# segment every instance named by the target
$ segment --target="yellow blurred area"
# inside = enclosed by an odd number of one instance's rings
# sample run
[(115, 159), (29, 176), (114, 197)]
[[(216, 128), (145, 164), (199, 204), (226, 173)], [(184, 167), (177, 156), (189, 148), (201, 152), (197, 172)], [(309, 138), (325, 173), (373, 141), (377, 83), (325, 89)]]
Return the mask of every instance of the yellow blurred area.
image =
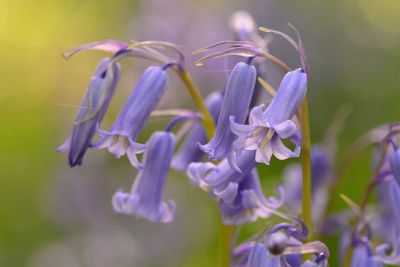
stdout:
[(400, 0), (358, 0), (358, 4), (364, 15), (366, 19), (370, 22), (372, 26), (381, 31), (392, 34), (400, 34)]
[(396, 0), (383, 0), (379, 1), (371, 0), (343, 0), (339, 2), (340, 6), (340, 11), (339, 15), (348, 34), (352, 39), (363, 45), (373, 48), (379, 48), (390, 49), (399, 45), (400, 45), (400, 1)]
[[(61, 52), (74, 46), (98, 38), (112, 37), (112, 35), (104, 32), (111, 29), (116, 23), (110, 21), (120, 10), (121, 6), (117, 5), (115, 1), (112, 5), (101, 4), (106, 1), (26, 1), (19, 0), (12, 1), (1, 0), (0, 5), (0, 50), (2, 54), (0, 65), (0, 75), (2, 79), (2, 90), (0, 90), (0, 108), (11, 111), (18, 110), (27, 110), (46, 103), (54, 90), (63, 90), (62, 76), (64, 72), (72, 66), (61, 58)], [(85, 75), (96, 63), (89, 60), (80, 60), (79, 67), (86, 70)], [(74, 76), (75, 80), (81, 80), (79, 74)], [(120, 27), (115, 27), (117, 34)], [(82, 74), (82, 83), (85, 84), (84, 79)], [(111, 15), (108, 20), (107, 13)]]

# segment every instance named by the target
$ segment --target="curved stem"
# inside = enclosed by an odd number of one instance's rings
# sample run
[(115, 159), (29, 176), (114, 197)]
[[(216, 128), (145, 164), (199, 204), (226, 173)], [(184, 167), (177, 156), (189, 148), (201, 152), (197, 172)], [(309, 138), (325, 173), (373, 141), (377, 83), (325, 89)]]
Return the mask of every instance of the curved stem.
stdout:
[(215, 127), (213, 119), (203, 99), (199, 90), (195, 84), (194, 83), (189, 73), (185, 70), (181, 71), (179, 71), (178, 74), (188, 90), (194, 102), (202, 115), (202, 121), (206, 134), (209, 139), (211, 139), (214, 133), (215, 129)]
[(310, 238), (313, 234), (312, 217), (312, 205), (311, 182), (311, 141), (309, 125), (308, 103), (307, 96), (302, 103), (300, 107), (299, 113), (299, 117), (301, 124), (301, 131), (302, 141), (300, 158), (302, 167), (302, 175), (303, 179), (302, 184), (302, 190), (303, 194), (302, 199), (302, 218), (310, 233)]
[(287, 72), (291, 71), (291, 68), (284, 63), (283, 61), (267, 52), (264, 52), (260, 55), (263, 57), (269, 60), (280, 67), (283, 71)]

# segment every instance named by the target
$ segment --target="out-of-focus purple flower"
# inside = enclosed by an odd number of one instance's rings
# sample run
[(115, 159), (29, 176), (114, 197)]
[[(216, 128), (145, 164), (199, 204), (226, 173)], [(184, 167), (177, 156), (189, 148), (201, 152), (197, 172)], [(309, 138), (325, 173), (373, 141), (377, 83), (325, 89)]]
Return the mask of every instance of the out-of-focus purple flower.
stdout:
[(269, 217), (271, 213), (283, 204), (284, 197), (284, 193), (281, 187), (277, 187), (280, 195), (278, 200), (272, 197), (266, 199), (263, 195), (257, 172), (254, 168), (256, 164), (254, 160), (254, 152), (246, 151), (238, 158), (238, 165), (241, 169), (242, 173), (235, 172), (230, 166), (227, 159), (216, 165), (209, 163), (191, 163), (188, 167), (187, 172), (192, 182), (208, 192), (212, 197), (218, 201), (220, 210), (222, 217), (222, 221), (226, 224), (239, 224), (250, 221), (254, 221), (258, 218), (264, 218)]
[(71, 167), (82, 164), (83, 157), (91, 142), (96, 132), (97, 127), (101, 122), (107, 110), (118, 83), (120, 75), (120, 66), (117, 64), (112, 64), (110, 68), (107, 68), (107, 65), (111, 60), (105, 57), (98, 65), (89, 85), (76, 118), (72, 133), (65, 143), (56, 150), (59, 152), (69, 150), (68, 160)]
[(365, 244), (366, 245), (359, 245), (355, 248), (354, 249), (350, 267), (383, 267), (383, 263), (379, 260), (379, 258), (373, 255), (372, 254), (371, 247), (370, 249), (369, 245)]
[(173, 134), (168, 132), (154, 132), (147, 143), (148, 147), (144, 155), (143, 169), (139, 171), (130, 193), (125, 193), (120, 188), (114, 195), (112, 201), (113, 207), (116, 212), (128, 215), (135, 215), (147, 219), (152, 222), (159, 222), (166, 223), (172, 221), (175, 215), (176, 206), (174, 201), (170, 200), (163, 203), (163, 193), (166, 182), (172, 156), (175, 145), (175, 138)]
[[(400, 265), (400, 215), (398, 211), (400, 204), (400, 187), (394, 177), (386, 183), (382, 184), (384, 187), (380, 193), (384, 194), (383, 203), (387, 213), (386, 218), (382, 227), (384, 232), (383, 234), (387, 239), (388, 243), (382, 244), (375, 249), (380, 260), (386, 264), (396, 265)], [(390, 250), (390, 255), (387, 254)]]
[(267, 254), (268, 256), (267, 250), (264, 244), (257, 242), (251, 251), (248, 260), (248, 267), (264, 267), (269, 266), (268, 263)]
[(389, 157), (389, 159), (391, 171), (399, 186), (400, 186), (400, 150), (395, 150)]
[(296, 147), (293, 152), (285, 146), (281, 140), (291, 138), (295, 135), (297, 128), (295, 123), (291, 119), (299, 107), (305, 96), (307, 88), (307, 74), (300, 69), (297, 69), (286, 74), (281, 83), (276, 95), (267, 109), (262, 105), (253, 108), (250, 114), (249, 125), (240, 124), (234, 117), (231, 117), (231, 130), (239, 137), (234, 143), (234, 149), (240, 153), (243, 150), (256, 150), (256, 161), (262, 163), (269, 165), (270, 160), (272, 155), (281, 160), (293, 157), (298, 157), (300, 152), (300, 145), (296, 143)]
[(108, 148), (108, 150), (118, 158), (126, 153), (132, 165), (137, 168), (140, 168), (141, 166), (137, 159), (136, 154), (144, 151), (146, 146), (136, 143), (136, 140), (139, 134), (147, 120), (151, 112), (156, 106), (165, 92), (166, 86), (168, 81), (168, 77), (164, 69), (160, 67), (149, 67), (141, 77), (136, 87), (128, 99), (118, 116), (110, 131), (99, 131), (99, 133), (102, 137), (100, 141), (96, 142), (93, 146), (99, 148)]
[(230, 18), (229, 24), (231, 31), (234, 35), (234, 39), (239, 41), (244, 40), (252, 40), (254, 35), (256, 34), (256, 25), (254, 20), (251, 15), (247, 12), (242, 10), (239, 10), (232, 14)]
[[(329, 184), (331, 175), (331, 158), (329, 152), (321, 145), (313, 145), (311, 152), (312, 193), (313, 217), (314, 221), (316, 221), (320, 218), (326, 203), (326, 186)], [(286, 203), (291, 210), (296, 213), (299, 213), (301, 208), (302, 190), (302, 172), (300, 164), (294, 163), (296, 164), (290, 164), (284, 171), (285, 190), (287, 198)]]
[[(185, 140), (180, 149), (174, 157), (172, 161), (172, 167), (180, 171), (185, 171), (190, 163), (200, 161), (203, 153), (199, 148), (197, 143), (204, 143), (208, 140), (202, 124), (198, 122), (192, 129)], [(214, 92), (209, 95), (206, 100), (206, 104), (215, 122), (217, 122), (218, 117), (220, 112), (223, 99), (223, 94), (218, 92)]]
[(240, 62), (234, 68), (230, 74), (225, 93), (214, 136), (209, 143), (199, 146), (203, 151), (209, 154), (210, 159), (223, 159), (230, 155), (231, 151), (231, 147), (234, 140), (234, 135), (231, 131), (229, 125), (229, 120), (231, 116), (239, 123), (243, 123), (247, 116), (250, 103), (254, 89), (256, 80), (256, 71), (255, 67), (249, 64)]
[(255, 243), (251, 250), (249, 254), (247, 263), (246, 267), (286, 267), (288, 266), (282, 256), (275, 256), (270, 253), (262, 242), (258, 242), (256, 243)]

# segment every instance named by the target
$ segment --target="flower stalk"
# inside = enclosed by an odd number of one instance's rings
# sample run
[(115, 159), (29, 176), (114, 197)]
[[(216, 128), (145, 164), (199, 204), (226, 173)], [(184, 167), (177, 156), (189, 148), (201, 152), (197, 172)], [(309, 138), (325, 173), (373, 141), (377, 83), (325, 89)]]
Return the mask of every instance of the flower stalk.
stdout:
[(302, 184), (302, 190), (303, 194), (302, 201), (302, 218), (308, 229), (311, 237), (313, 232), (312, 221), (312, 213), (311, 206), (312, 208), (311, 175), (311, 141), (309, 124), (308, 103), (307, 97), (306, 96), (300, 107), (299, 112), (299, 117), (301, 124), (301, 132), (302, 140), (300, 158), (301, 163), (302, 167), (302, 175), (303, 179)]

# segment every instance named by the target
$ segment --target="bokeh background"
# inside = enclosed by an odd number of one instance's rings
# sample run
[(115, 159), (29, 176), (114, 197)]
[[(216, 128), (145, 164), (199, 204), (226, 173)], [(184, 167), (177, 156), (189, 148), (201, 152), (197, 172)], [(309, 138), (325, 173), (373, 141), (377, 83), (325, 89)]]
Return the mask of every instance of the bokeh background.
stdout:
[[(83, 166), (72, 169), (67, 166), (65, 154), (56, 154), (55, 149), (67, 138), (76, 112), (94, 67), (103, 55), (101, 52), (86, 52), (67, 61), (60, 56), (62, 52), (77, 45), (96, 40), (110, 39), (131, 40), (166, 40), (180, 44), (190, 61), (193, 50), (213, 42), (230, 38), (228, 27), (229, 16), (238, 9), (247, 10), (253, 15), (258, 24), (291, 33), (286, 23), (291, 22), (301, 31), (310, 60), (312, 77), (309, 87), (311, 125), (313, 142), (320, 141), (336, 112), (342, 105), (348, 105), (351, 111), (343, 133), (339, 139), (339, 155), (358, 136), (370, 128), (388, 121), (398, 120), (400, 92), (400, 0), (347, 0), (325, 1), (254, 0), (198, 1), (191, 0), (57, 1), (0, 0), (0, 122), (0, 266), (58, 267), (191, 266), (215, 266), (217, 255), (217, 214), (214, 206), (206, 194), (188, 183), (187, 177), (171, 172), (166, 195), (176, 200), (178, 207), (177, 219), (170, 225), (158, 225), (114, 214), (109, 200), (118, 187), (128, 188), (135, 174), (126, 159), (117, 160), (103, 151), (89, 151)], [(149, 64), (141, 60), (126, 60), (120, 88), (105, 121), (105, 126), (109, 126), (140, 73)], [(339, 191), (358, 201), (370, 170), (370, 152), (355, 161)], [(191, 67), (195, 79), (205, 92), (223, 89), (226, 73), (222, 65), (212, 62), (201, 69)], [(172, 83), (160, 107), (192, 107), (182, 85), (173, 77)], [(283, 41), (276, 37), (269, 50), (293, 66), (298, 65), (297, 54)], [(274, 162), (271, 167), (263, 169), (263, 180), (266, 191), (281, 179), (282, 168), (288, 163)], [(147, 133), (166, 121), (153, 118), (146, 129)], [(335, 204), (337, 209), (346, 206), (338, 198)], [(335, 242), (329, 241), (333, 248), (333, 263), (335, 259)]]

